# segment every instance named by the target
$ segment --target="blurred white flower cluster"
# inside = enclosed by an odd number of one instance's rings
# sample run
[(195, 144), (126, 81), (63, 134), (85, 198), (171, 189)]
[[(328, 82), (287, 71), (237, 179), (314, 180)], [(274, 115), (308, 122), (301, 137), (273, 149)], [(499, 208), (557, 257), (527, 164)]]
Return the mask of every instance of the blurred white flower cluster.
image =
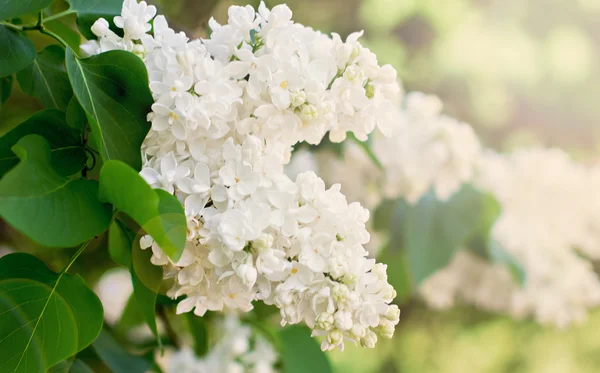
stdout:
[(244, 373), (248, 372), (257, 373), (276, 373), (278, 369), (275, 368), (278, 358), (273, 346), (264, 338), (246, 325), (241, 323), (239, 317), (228, 315), (216, 321), (211, 329), (218, 334), (215, 345), (210, 349), (206, 356), (198, 357), (191, 348), (185, 347), (179, 350), (169, 350), (164, 357), (158, 357), (158, 361), (165, 373)]
[(390, 339), (399, 318), (399, 307), (389, 304), (396, 294), (387, 281), (386, 266), (368, 258), (364, 246), (370, 239), (365, 226), (370, 214), (358, 203), (347, 203), (337, 184), (327, 190), (323, 181), (312, 172), (300, 173), (294, 181), (284, 174), (283, 167), (289, 160), (293, 144), (304, 141), (317, 145), (327, 132), (333, 141), (342, 141), (349, 130), (362, 141), (377, 127), (386, 134), (394, 124), (401, 93), (394, 69), (388, 65), (380, 67), (375, 55), (357, 41), (360, 33), (351, 34), (344, 42), (336, 33), (330, 37), (291, 21), (292, 13), (286, 5), (279, 5), (270, 10), (262, 3), (257, 12), (251, 7), (230, 6), (228, 24), (222, 25), (211, 19), (212, 34), (208, 40), (188, 40), (185, 34), (173, 32), (154, 7), (135, 0), (125, 0), (121, 17), (115, 17), (115, 24), (125, 32), (122, 39), (110, 30), (107, 21), (99, 19), (91, 29), (100, 38), (81, 47), (90, 55), (118, 48), (131, 51), (143, 58), (148, 70), (151, 90), (155, 100), (148, 118), (153, 126), (142, 147), (144, 165), (141, 174), (152, 186), (174, 194), (183, 202), (188, 219), (188, 242), (181, 258), (174, 264), (148, 236), (142, 240), (142, 248), (153, 247), (152, 263), (165, 267), (165, 276), (176, 280), (168, 295), (174, 297), (187, 296), (178, 306), (178, 313), (193, 311), (201, 317), (208, 310), (237, 309), (248, 312), (256, 299), (280, 308), (283, 324), (304, 322), (313, 329), (313, 334), (325, 336), (321, 347), (325, 350), (343, 346), (345, 338), (373, 348), (379, 335)]
[(492, 238), (520, 264), (525, 274), (525, 284), (521, 287), (511, 276), (505, 267), (491, 265), (466, 252), (457, 255), (450, 265), (426, 281), (421, 290), (428, 303), (439, 308), (446, 308), (452, 305), (455, 297), (489, 310), (509, 312), (515, 319), (533, 315), (538, 322), (563, 327), (586, 319), (587, 309), (600, 304), (600, 280), (594, 271), (590, 260), (600, 260), (599, 229), (600, 214), (598, 198), (594, 197), (600, 185), (600, 173), (583, 165), (575, 163), (562, 150), (538, 148), (520, 150), (508, 155), (501, 155), (491, 152), (485, 153), (476, 183), (479, 187), (492, 193), (502, 205), (502, 213), (493, 227)]
[(471, 126), (460, 122), (441, 113), (442, 104), (438, 97), (424, 94), (420, 92), (407, 93), (399, 122), (394, 128), (391, 136), (374, 136), (373, 149), (385, 170), (383, 185), (383, 192), (386, 197), (393, 198), (402, 197), (414, 204), (428, 191), (432, 188), (439, 199), (445, 200), (452, 196), (464, 183), (472, 178), (481, 154), (481, 145)]

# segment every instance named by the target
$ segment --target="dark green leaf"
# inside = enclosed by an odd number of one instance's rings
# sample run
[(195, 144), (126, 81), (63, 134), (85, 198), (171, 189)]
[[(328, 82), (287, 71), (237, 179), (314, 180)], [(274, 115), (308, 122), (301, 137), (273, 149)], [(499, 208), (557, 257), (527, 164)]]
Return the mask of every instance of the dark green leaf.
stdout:
[(52, 164), (55, 170), (60, 174), (64, 176), (69, 176), (81, 170), (85, 166), (86, 157), (80, 132), (74, 130), (66, 124), (65, 113), (52, 109), (37, 112), (22, 123), (0, 138), (0, 177), (13, 167), (18, 163), (18, 158), (10, 149), (24, 136), (30, 134), (37, 134), (44, 137), (50, 145), (51, 150)]
[(122, 8), (123, 4), (123, 0), (67, 0), (70, 5), (70, 10), (80, 13), (104, 14), (115, 15), (120, 15)]
[(66, 60), (67, 68), (74, 92), (79, 102), (89, 116), (92, 130), (104, 161), (115, 159), (126, 163), (138, 171), (141, 167), (141, 155), (140, 148), (143, 141), (150, 128), (146, 118), (153, 100), (149, 89), (147, 72), (141, 59), (133, 54), (125, 51), (111, 51), (85, 59), (80, 59), (75, 56), (71, 49), (68, 48)]
[(402, 235), (401, 245), (406, 251), (406, 258), (415, 284), (418, 285), (427, 277), (448, 264), (456, 252), (464, 247), (474, 234), (488, 210), (486, 195), (465, 184), (449, 201), (439, 201), (432, 192), (425, 195), (416, 205), (403, 208), (401, 215), (402, 227), (392, 232), (391, 245), (398, 245), (398, 234)]
[(151, 259), (152, 253), (151, 249), (143, 250), (139, 247), (139, 242), (136, 242), (132, 250), (132, 264), (131, 269), (132, 281), (134, 290), (133, 294), (143, 317), (150, 329), (155, 336), (159, 345), (161, 344), (157, 329), (156, 318), (156, 305), (157, 295), (160, 290), (163, 277), (163, 271), (161, 267), (155, 266), (151, 263)]
[[(116, 27), (113, 21), (114, 16), (120, 15), (121, 11), (119, 7), (119, 11), (112, 14), (85, 13), (79, 13), (77, 17), (76, 22), (77, 27), (80, 32), (85, 38), (89, 40), (93, 40), (97, 38), (92, 32), (91, 28), (95, 21), (100, 18), (104, 18), (109, 24), (109, 29), (114, 32), (119, 36), (123, 37), (123, 29)], [(78, 48), (73, 49), (78, 51)]]
[(94, 373), (89, 366), (80, 360), (70, 361), (72, 360), (65, 360), (49, 369), (47, 373)]
[(194, 346), (194, 351), (197, 356), (201, 357), (205, 355), (208, 351), (209, 343), (208, 334), (208, 330), (205, 319), (197, 316), (192, 312), (186, 314), (187, 319), (188, 323), (188, 329), (192, 335)]
[(22, 161), (0, 180), (0, 215), (14, 227), (41, 244), (50, 247), (72, 247), (103, 232), (108, 228), (111, 216), (110, 209), (98, 201), (98, 183), (91, 180), (70, 180), (57, 174), (52, 167), (50, 159), (50, 148), (47, 141), (38, 135), (26, 135), (12, 149)]
[(153, 190), (135, 170), (120, 161), (107, 161), (100, 172), (100, 197), (101, 201), (110, 203), (118, 210), (126, 214), (142, 227), (157, 243), (165, 253), (175, 260), (179, 258), (185, 245), (187, 226), (183, 206), (175, 197), (161, 190)]
[(0, 79), (0, 106), (4, 104), (7, 100), (11, 94), (13, 81), (14, 80), (13, 75), (8, 75), (8, 76), (1, 78)]
[(114, 262), (127, 268), (131, 268), (131, 256), (132, 246), (135, 238), (135, 234), (127, 229), (122, 223), (115, 219), (111, 224), (109, 230), (109, 234), (108, 247), (110, 256)]
[(17, 73), (17, 79), (22, 89), (25, 93), (38, 99), (45, 108), (53, 108), (65, 111), (73, 95), (73, 93), (64, 64), (65, 56), (65, 51), (60, 45), (49, 45), (38, 54), (32, 63), (22, 70)]
[(76, 97), (72, 97), (68, 105), (66, 113), (66, 120), (69, 126), (75, 129), (80, 130), (84, 130), (87, 124), (87, 118), (85, 112), (79, 103)]
[(37, 12), (49, 6), (54, 0), (3, 0), (0, 4), (0, 20), (6, 20), (11, 18), (29, 13)]
[(80, 277), (62, 273), (58, 274), (50, 271), (42, 261), (28, 254), (14, 253), (0, 258), (0, 372), (34, 372), (43, 371), (82, 350), (94, 341), (101, 329), (103, 320), (102, 306), (96, 295), (88, 288)]
[(331, 365), (327, 357), (321, 350), (316, 340), (311, 337), (311, 331), (305, 326), (295, 325), (281, 330), (280, 335), (282, 347), (281, 358), (283, 365), (283, 373), (304, 373), (308, 372), (321, 373), (328, 373), (332, 372)]
[(151, 364), (143, 358), (139, 356), (133, 355), (127, 352), (106, 330), (102, 330), (98, 338), (94, 341), (93, 346), (100, 358), (113, 373), (145, 373), (150, 369)]
[(34, 45), (30, 39), (26, 37), (23, 33), (9, 28), (3, 25), (0, 25), (0, 46), (2, 53), (0, 53), (0, 77), (3, 77), (12, 74), (21, 70), (31, 63), (34, 59), (36, 55), (36, 50)]

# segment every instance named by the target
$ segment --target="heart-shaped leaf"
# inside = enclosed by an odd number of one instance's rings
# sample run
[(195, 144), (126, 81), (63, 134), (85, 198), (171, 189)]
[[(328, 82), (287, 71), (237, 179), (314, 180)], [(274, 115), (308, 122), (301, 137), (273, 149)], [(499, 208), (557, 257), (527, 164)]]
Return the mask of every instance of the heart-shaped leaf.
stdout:
[(100, 200), (111, 204), (118, 210), (128, 215), (153, 238), (165, 253), (175, 260), (179, 258), (185, 245), (186, 239), (187, 222), (183, 207), (176, 197), (161, 190), (153, 190), (137, 172), (122, 162), (116, 161), (108, 161), (103, 166), (100, 172)]
[(49, 6), (54, 0), (3, 0), (0, 4), (0, 20), (4, 20), (19, 16), (24, 14), (37, 12)]
[(36, 50), (34, 45), (30, 39), (26, 37), (23, 33), (12, 29), (0, 24), (0, 44), (2, 52), (0, 55), (0, 77), (4, 77), (19, 71), (23, 69), (33, 61), (36, 55)]
[(70, 180), (56, 173), (51, 164), (50, 146), (46, 140), (38, 135), (26, 135), (11, 149), (20, 158), (21, 162), (5, 175), (0, 181), (0, 216), (20, 231), (41, 244), (50, 247), (72, 247), (103, 232), (108, 228), (111, 217), (110, 209), (98, 200), (98, 183), (92, 180)]
[(0, 258), (0, 371), (17, 373), (42, 372), (82, 350), (93, 342), (101, 330), (103, 321), (103, 311), (101, 302), (79, 276), (73, 276), (62, 272), (58, 274), (49, 270), (43, 262), (33, 256), (23, 253), (14, 253)]
[(45, 108), (54, 108), (65, 111), (73, 95), (72, 90), (64, 64), (65, 56), (65, 51), (60, 45), (49, 45), (38, 54), (32, 63), (22, 70), (17, 73), (17, 79), (22, 89), (25, 93), (38, 99)]
[(67, 71), (73, 87), (74, 92), (79, 102), (89, 116), (91, 127), (103, 160), (119, 160), (126, 163), (138, 171), (141, 167), (141, 145), (150, 128), (146, 118), (153, 100), (148, 85), (148, 78), (145, 66), (141, 59), (131, 53), (123, 51), (111, 51), (85, 59), (79, 59), (71, 49), (67, 49), (66, 59)]
[(14, 79), (12, 75), (11, 75), (1, 78), (0, 79), (0, 106), (2, 106), (8, 99), (10, 95), (11, 94), (13, 81)]
[(65, 120), (65, 114), (59, 110), (51, 109), (37, 112), (16, 127), (0, 138), (0, 177), (17, 164), (19, 159), (10, 149), (23, 137), (30, 134), (37, 134), (45, 138), (50, 146), (52, 162), (53, 168), (60, 174), (64, 176), (69, 176), (79, 171), (84, 167), (86, 159), (86, 155), (81, 137), (81, 132), (75, 130), (68, 126)]

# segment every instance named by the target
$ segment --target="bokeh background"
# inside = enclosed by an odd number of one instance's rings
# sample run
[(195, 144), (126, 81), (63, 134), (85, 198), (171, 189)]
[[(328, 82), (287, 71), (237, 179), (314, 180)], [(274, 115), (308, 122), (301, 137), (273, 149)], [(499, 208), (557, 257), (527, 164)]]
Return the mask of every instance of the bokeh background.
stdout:
[[(397, 69), (405, 89), (422, 91), (440, 96), (445, 104), (445, 113), (472, 124), (485, 146), (504, 151), (521, 146), (538, 145), (563, 148), (583, 162), (597, 160), (600, 150), (600, 0), (287, 0), (296, 21), (326, 32), (337, 32), (344, 37), (353, 31), (366, 30), (362, 42), (377, 54), (381, 63), (390, 63)], [(591, 313), (587, 323), (564, 330), (544, 328), (529, 320), (520, 321), (462, 306), (448, 312), (429, 311), (418, 300), (412, 299), (403, 303), (401, 320), (393, 340), (380, 342), (374, 351), (347, 346), (346, 352), (330, 354), (337, 373), (464, 373), (594, 373), (600, 370), (600, 310)], [(212, 16), (222, 23), (227, 21), (227, 8), (233, 4), (258, 6), (259, 1), (197, 0), (152, 0), (175, 28), (196, 36), (206, 36), (208, 19)], [(0, 112), (0, 133), (5, 132), (36, 109), (17, 90)], [(1, 226), (0, 235), (12, 244), (20, 240)], [(94, 250), (90, 247), (89, 263), (93, 262)], [(270, 8), (280, 2), (265, 1)]]
[[(600, 0), (287, 0), (296, 21), (326, 32), (337, 32), (344, 37), (354, 31), (365, 30), (362, 42), (377, 54), (381, 63), (390, 63), (397, 69), (406, 91), (418, 90), (440, 96), (445, 104), (445, 112), (473, 125), (485, 146), (505, 151), (522, 146), (538, 145), (563, 148), (583, 162), (597, 160), (600, 149)], [(481, 312), (465, 306), (446, 313), (429, 310), (417, 301), (412, 300), (402, 308), (401, 320), (394, 339), (388, 343), (381, 343), (374, 351), (355, 348), (331, 355), (337, 372), (362, 373), (388, 372), (417, 373), (526, 373), (600, 372), (600, 312), (591, 312), (588, 323), (565, 330), (545, 328), (527, 320), (517, 321), (504, 316)], [(259, 1), (224, 1), (162, 0), (168, 7), (162, 7), (181, 28), (199, 35), (205, 34), (208, 16), (214, 16), (218, 22), (226, 22), (228, 7), (232, 4), (257, 6)], [(270, 7), (280, 2), (265, 1)], [(198, 11), (194, 14), (189, 10), (195, 6)]]

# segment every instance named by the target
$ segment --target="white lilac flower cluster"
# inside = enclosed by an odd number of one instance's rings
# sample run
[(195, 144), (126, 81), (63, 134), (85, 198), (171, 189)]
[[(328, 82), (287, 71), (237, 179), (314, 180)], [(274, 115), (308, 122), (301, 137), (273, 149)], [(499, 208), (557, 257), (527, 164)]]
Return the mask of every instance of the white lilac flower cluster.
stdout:
[(293, 181), (283, 173), (283, 165), (289, 162), (292, 146), (300, 142), (319, 143), (327, 132), (333, 141), (343, 141), (348, 130), (363, 141), (376, 128), (389, 133), (401, 94), (394, 69), (388, 65), (380, 67), (374, 54), (357, 42), (360, 33), (351, 34), (344, 42), (336, 33), (330, 37), (291, 21), (292, 13), (286, 5), (279, 5), (270, 10), (262, 3), (257, 12), (251, 7), (230, 6), (228, 24), (222, 25), (211, 19), (212, 34), (208, 40), (188, 40), (185, 34), (173, 32), (154, 7), (135, 0), (125, 0), (121, 17), (115, 17), (115, 24), (124, 30), (123, 39), (112, 32), (104, 19), (98, 20), (91, 29), (100, 38), (81, 47), (90, 55), (114, 49), (130, 50), (140, 56), (148, 69), (151, 90), (155, 101), (148, 116), (152, 128), (142, 147), (144, 163), (141, 175), (154, 187), (173, 193), (183, 202), (188, 219), (188, 242), (180, 260), (174, 264), (148, 236), (142, 240), (142, 246), (153, 250), (152, 264), (165, 266), (165, 276), (175, 280), (169, 295), (173, 297), (186, 296), (178, 305), (178, 313), (194, 311), (199, 317), (209, 310), (237, 309), (248, 312), (256, 299), (280, 308), (282, 324), (304, 322), (313, 329), (313, 334), (324, 336), (322, 349), (342, 348), (345, 339), (357, 342), (366, 347), (374, 347), (378, 335), (390, 338), (399, 319), (399, 307), (390, 304), (396, 293), (387, 281), (386, 266), (368, 258), (363, 246), (370, 240), (365, 225), (370, 213), (358, 203), (348, 204), (338, 184), (326, 189), (323, 181), (312, 172), (301, 173)]
[(600, 173), (583, 165), (575, 163), (562, 151), (555, 149), (527, 149), (504, 155), (486, 152), (476, 182), (480, 187), (493, 193), (502, 206), (502, 213), (493, 228), (492, 238), (522, 265), (525, 275), (525, 282), (522, 287), (513, 280), (505, 267), (492, 265), (465, 252), (456, 256), (450, 265), (426, 281), (421, 290), (428, 303), (439, 308), (452, 307), (455, 297), (492, 311), (504, 311), (516, 318), (532, 316), (541, 323), (563, 327), (586, 320), (588, 308), (600, 305), (600, 281), (590, 261), (600, 259), (599, 201), (594, 197), (600, 185)]
[(158, 357), (159, 363), (165, 373), (274, 373), (279, 372), (276, 368), (278, 357), (272, 345), (263, 337), (241, 322), (237, 316), (229, 315), (217, 320), (211, 330), (217, 332), (216, 343), (211, 348), (206, 356), (198, 357), (191, 348), (187, 347), (174, 351), (168, 351), (164, 357)]
[(471, 126), (441, 114), (442, 104), (439, 98), (414, 91), (406, 96), (400, 118), (391, 136), (374, 136), (373, 143), (374, 152), (384, 168), (383, 193), (390, 198), (403, 197), (411, 203), (417, 202), (428, 190), (433, 189), (439, 199), (446, 200), (459, 189), (462, 184), (472, 178), (480, 157), (481, 145)]

